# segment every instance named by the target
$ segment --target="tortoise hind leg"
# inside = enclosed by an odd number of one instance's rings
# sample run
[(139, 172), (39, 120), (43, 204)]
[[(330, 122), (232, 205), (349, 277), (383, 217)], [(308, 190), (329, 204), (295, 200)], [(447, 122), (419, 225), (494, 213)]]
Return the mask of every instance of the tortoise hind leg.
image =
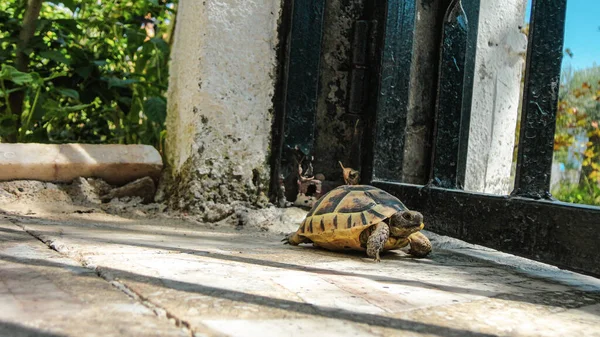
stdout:
[(408, 253), (416, 257), (424, 257), (428, 255), (432, 250), (432, 246), (430, 241), (425, 235), (420, 232), (415, 232), (408, 237), (410, 244), (410, 248)]
[(367, 248), (366, 252), (369, 257), (375, 258), (375, 262), (380, 262), (380, 253), (383, 249), (385, 244), (389, 238), (389, 228), (387, 224), (383, 222), (376, 224), (375, 228), (369, 237), (367, 243)]
[(313, 242), (309, 239), (303, 236), (297, 234), (299, 233), (295, 232), (294, 232), (287, 235), (286, 236), (282, 241), (284, 244), (288, 244), (296, 246), (302, 243), (311, 243)]

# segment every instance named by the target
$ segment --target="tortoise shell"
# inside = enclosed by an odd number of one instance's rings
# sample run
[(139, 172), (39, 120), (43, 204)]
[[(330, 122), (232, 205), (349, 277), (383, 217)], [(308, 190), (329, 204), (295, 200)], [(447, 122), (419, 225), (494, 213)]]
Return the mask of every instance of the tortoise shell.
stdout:
[[(388, 193), (375, 187), (366, 185), (345, 185), (333, 189), (316, 202), (295, 234), (309, 238), (315, 245), (325, 248), (334, 250), (341, 249), (347, 249), (364, 250), (365, 247), (361, 246), (360, 235), (363, 231), (387, 219), (399, 211), (408, 210), (400, 200)], [(399, 248), (407, 244), (409, 240), (398, 240), (390, 237), (384, 248), (386, 250)]]

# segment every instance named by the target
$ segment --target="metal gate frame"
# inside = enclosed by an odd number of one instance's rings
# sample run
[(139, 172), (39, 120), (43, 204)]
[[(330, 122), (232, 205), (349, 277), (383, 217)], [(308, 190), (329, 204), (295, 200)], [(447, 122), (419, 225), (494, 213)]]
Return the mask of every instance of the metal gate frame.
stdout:
[[(378, 37), (377, 68), (369, 107), (374, 118), (369, 138), (365, 145), (372, 150), (363, 162), (362, 181), (386, 190), (401, 199), (408, 207), (423, 212), (428, 230), (567, 269), (600, 276), (600, 208), (554, 201), (549, 193), (559, 84), (563, 47), (566, 0), (533, 0), (530, 25), (515, 185), (510, 197), (462, 191), (465, 173), (479, 7), (479, 0), (451, 0), (446, 13), (441, 46), (437, 107), (432, 143), (430, 183), (426, 185), (403, 184), (398, 168), (402, 166), (410, 75), (402, 69), (410, 69), (415, 19), (415, 2), (398, 0), (375, 0), (375, 8), (382, 12), (383, 34)], [(292, 24), (280, 34), (286, 47), (282, 55), (287, 62), (282, 70), (283, 89), (279, 95), (280, 113), (274, 128), (273, 181), (277, 180), (285, 148), (300, 148), (305, 153), (312, 153), (319, 75), (319, 66), (324, 0), (293, 1), (288, 5)], [(298, 137), (298, 130), (302, 130), (302, 137)]]

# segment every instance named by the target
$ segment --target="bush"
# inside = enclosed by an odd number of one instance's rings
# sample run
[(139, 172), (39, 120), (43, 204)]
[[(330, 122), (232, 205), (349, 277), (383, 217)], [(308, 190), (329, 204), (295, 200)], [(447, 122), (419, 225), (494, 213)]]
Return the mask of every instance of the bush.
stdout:
[(595, 184), (590, 184), (586, 186), (583, 186), (579, 184), (566, 184), (561, 186), (553, 192), (554, 197), (559, 200), (567, 202), (594, 205), (600, 206), (600, 187)]
[(5, 0), (0, 5), (0, 94), (0, 142), (43, 142), (58, 143), (71, 142), (94, 143), (141, 143), (155, 145), (161, 152), (165, 131), (166, 101), (164, 97), (168, 82), (169, 41), (175, 17), (176, 2), (159, 0), (137, 0), (88, 1), (82, 0), (40, 1), (41, 9), (30, 40), (26, 36), (28, 11), (23, 0)]
[(556, 132), (554, 142), (554, 155), (555, 161), (561, 162), (568, 168), (582, 171), (578, 185), (567, 184), (552, 192), (557, 199), (564, 201), (600, 205), (600, 129), (599, 125), (600, 117), (600, 67), (593, 67), (588, 69), (581, 70), (567, 76), (563, 75), (565, 82), (560, 88), (557, 116)]

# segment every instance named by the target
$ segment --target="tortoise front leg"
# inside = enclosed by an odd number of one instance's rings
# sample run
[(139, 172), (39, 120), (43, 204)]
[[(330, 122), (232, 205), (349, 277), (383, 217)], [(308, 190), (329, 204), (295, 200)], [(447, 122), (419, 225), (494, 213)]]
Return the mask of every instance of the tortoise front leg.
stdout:
[(431, 252), (432, 248), (431, 242), (429, 240), (425, 235), (420, 232), (415, 232), (408, 237), (410, 244), (410, 248), (408, 253), (416, 257), (425, 257)]
[(380, 253), (383, 249), (385, 244), (389, 238), (389, 228), (387, 224), (383, 222), (376, 224), (375, 228), (369, 237), (367, 243), (367, 255), (370, 257), (375, 258), (375, 262), (380, 262)]

